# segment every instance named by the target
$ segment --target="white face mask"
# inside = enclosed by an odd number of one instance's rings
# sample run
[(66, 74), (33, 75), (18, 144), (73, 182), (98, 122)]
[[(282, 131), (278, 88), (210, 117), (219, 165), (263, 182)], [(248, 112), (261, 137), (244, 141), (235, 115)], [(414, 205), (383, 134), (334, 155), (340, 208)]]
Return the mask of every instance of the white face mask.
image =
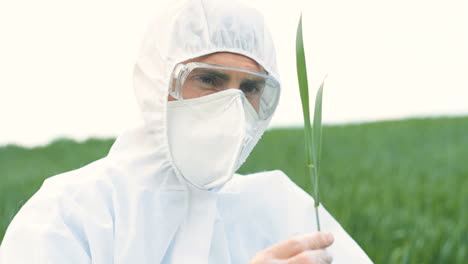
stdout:
[(200, 189), (210, 189), (224, 184), (231, 179), (233, 175), (253, 147), (258, 129), (257, 125), (258, 117), (253, 107), (249, 104), (240, 90), (236, 89), (227, 89), (227, 90), (198, 98), (168, 102), (168, 138), (173, 161), (178, 171), (184, 179)]

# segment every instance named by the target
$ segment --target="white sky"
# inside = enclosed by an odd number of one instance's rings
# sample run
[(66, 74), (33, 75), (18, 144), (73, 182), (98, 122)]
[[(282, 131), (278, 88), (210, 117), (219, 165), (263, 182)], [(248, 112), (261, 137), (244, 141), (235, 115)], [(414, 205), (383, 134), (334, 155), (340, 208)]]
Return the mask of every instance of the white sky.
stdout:
[[(390, 119), (419, 116), (468, 115), (468, 1), (458, 0), (431, 1), (425, 0), (395, 0), (389, 1), (367, 0), (277, 1), (251, 0), (260, 7), (270, 25), (276, 44), (283, 89), (281, 101), (272, 126), (302, 125), (302, 115), (295, 71), (295, 36), (299, 13), (303, 9), (306, 52), (312, 95), (323, 76), (328, 73), (324, 96), (324, 120), (328, 123), (336, 123)], [(93, 0), (72, 1), (68, 0), (17, 0), (0, 2), (0, 145), (11, 143), (30, 145), (43, 144), (59, 136), (83, 139), (93, 136), (116, 136), (138, 118), (139, 114), (134, 98), (132, 84), (132, 69), (144, 31), (155, 10), (156, 1), (144, 0), (123, 1)]]

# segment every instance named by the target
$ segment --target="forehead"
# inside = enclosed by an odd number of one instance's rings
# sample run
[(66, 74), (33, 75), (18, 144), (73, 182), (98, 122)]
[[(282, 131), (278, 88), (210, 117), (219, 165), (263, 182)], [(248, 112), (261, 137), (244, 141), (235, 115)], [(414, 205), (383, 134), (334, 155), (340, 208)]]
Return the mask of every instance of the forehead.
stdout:
[(255, 61), (250, 58), (243, 55), (233, 53), (225, 52), (218, 52), (220, 53), (215, 53), (207, 55), (193, 59), (183, 62), (183, 63), (194, 62), (198, 62), (205, 63), (214, 64), (231, 67), (238, 68), (255, 72), (265, 73), (262, 67)]

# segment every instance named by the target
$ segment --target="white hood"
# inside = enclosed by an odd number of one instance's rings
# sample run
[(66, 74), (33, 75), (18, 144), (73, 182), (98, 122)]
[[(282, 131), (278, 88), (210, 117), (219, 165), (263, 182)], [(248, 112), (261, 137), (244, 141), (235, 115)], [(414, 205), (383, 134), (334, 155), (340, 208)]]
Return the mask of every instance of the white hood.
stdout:
[[(143, 116), (145, 132), (138, 132), (149, 136), (146, 147), (154, 148), (160, 156), (158, 160), (164, 170), (170, 169), (172, 163), (167, 136), (167, 106), (168, 90), (171, 73), (177, 63), (209, 54), (219, 52), (231, 52), (246, 56), (256, 61), (273, 77), (279, 80), (276, 62), (276, 56), (272, 38), (266, 26), (262, 15), (256, 10), (237, 1), (201, 0), (186, 1), (176, 0), (162, 5), (146, 32), (141, 50), (134, 71), (134, 87), (137, 100)], [(252, 142), (248, 147), (246, 153), (240, 157), (239, 168), (245, 160), (268, 126), (270, 120), (260, 121), (259, 129)], [(117, 150), (121, 144), (117, 144), (113, 149), (113, 153), (122, 152)]]

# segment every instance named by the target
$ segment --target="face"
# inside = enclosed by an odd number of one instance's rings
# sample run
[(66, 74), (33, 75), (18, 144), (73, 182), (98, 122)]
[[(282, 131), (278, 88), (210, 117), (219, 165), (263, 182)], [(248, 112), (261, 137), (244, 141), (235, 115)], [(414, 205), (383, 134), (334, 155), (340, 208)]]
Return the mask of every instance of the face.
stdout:
[[(260, 79), (251, 74), (240, 72), (227, 70), (214, 72), (203, 72), (194, 70), (194, 72), (190, 74), (184, 84), (184, 98), (195, 98), (213, 93), (219, 91), (219, 89), (225, 89), (230, 88), (241, 89), (254, 107), (258, 110), (258, 106), (257, 101), (262, 88), (261, 77)], [(198, 62), (225, 66), (242, 69), (254, 72), (265, 73), (265, 72), (259, 64), (253, 60), (245, 56), (233, 53), (223, 52), (215, 53), (182, 62), (184, 64), (191, 62)], [(211, 89), (194, 89), (194, 87), (214, 87)], [(172, 101), (176, 99), (169, 95), (168, 100)]]

